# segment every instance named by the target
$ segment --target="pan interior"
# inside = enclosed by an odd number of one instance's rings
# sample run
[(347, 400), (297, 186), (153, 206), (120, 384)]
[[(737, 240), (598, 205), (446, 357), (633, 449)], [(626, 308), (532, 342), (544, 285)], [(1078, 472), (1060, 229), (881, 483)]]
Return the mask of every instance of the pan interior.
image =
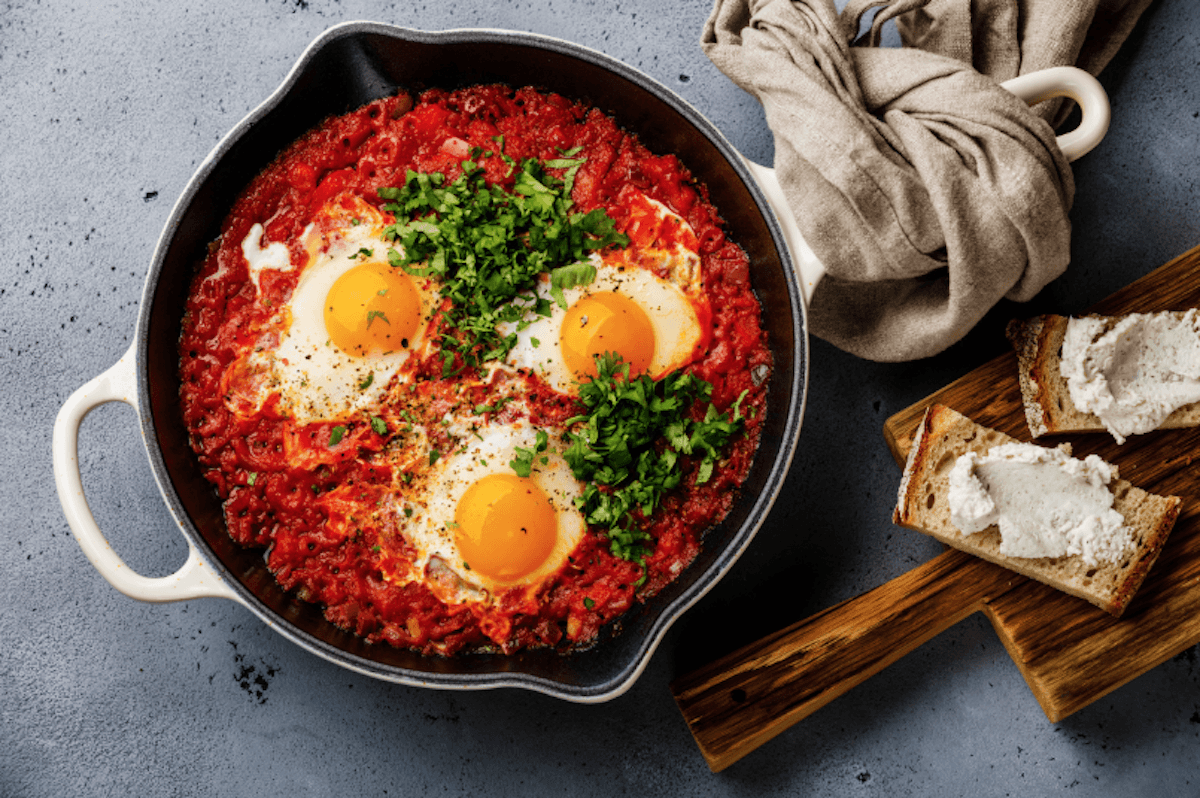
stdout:
[[(798, 292), (774, 222), (766, 215), (737, 153), (691, 108), (634, 70), (591, 51), (540, 37), (491, 31), (427, 33), (360, 23), (334, 29), (311, 47), (283, 89), (227, 136), (190, 184), (168, 224), (147, 281), (139, 323), (139, 358), (144, 430), (158, 481), (189, 535), (261, 614), (298, 642), (334, 660), (384, 679), (447, 686), (525, 685), (580, 701), (617, 693), (636, 674), (670, 622), (728, 568), (759, 526), (785, 473), (798, 431), (807, 357)], [(396, 91), (419, 92), (430, 87), (453, 88), (481, 83), (530, 85), (589, 104), (609, 114), (656, 153), (675, 153), (705, 185), (727, 224), (726, 231), (750, 256), (753, 286), (760, 299), (775, 365), (759, 452), (738, 501), (726, 519), (706, 535), (700, 556), (681, 577), (644, 605), (636, 606), (586, 652), (525, 651), (513, 656), (474, 655), (450, 659), (431, 658), (365, 641), (326, 622), (319, 608), (282, 591), (266, 568), (261, 551), (240, 548), (227, 536), (217, 495), (200, 473), (179, 413), (178, 340), (190, 280), (240, 190), (290, 142), (328, 116), (341, 114)]]

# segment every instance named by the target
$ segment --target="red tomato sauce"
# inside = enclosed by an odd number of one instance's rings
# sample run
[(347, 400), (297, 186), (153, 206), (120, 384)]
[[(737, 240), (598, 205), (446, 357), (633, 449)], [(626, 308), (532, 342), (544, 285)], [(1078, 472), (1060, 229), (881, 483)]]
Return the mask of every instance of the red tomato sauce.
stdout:
[[(603, 113), (558, 96), (500, 86), (484, 86), (381, 99), (346, 115), (325, 121), (289, 147), (243, 190), (193, 282), (180, 341), (181, 409), (198, 459), (222, 500), (229, 533), (240, 545), (266, 548), (268, 566), (282, 587), (323, 606), (328, 620), (371, 641), (443, 655), (475, 650), (515, 651), (525, 647), (585, 648), (603, 626), (669, 584), (697, 556), (703, 534), (729, 511), (754, 456), (765, 411), (765, 390), (771, 362), (744, 251), (724, 237), (722, 222), (704, 190), (674, 155), (655, 155)], [(378, 188), (403, 185), (407, 170), (444, 173), (447, 184), (461, 173), (461, 161), (475, 148), (496, 151), (499, 136), (509, 158), (551, 160), (578, 146), (586, 161), (576, 175), (571, 196), (578, 211), (604, 208), (630, 238), (679, 235), (640, 212), (627, 193), (634, 190), (662, 203), (688, 222), (697, 239), (705, 288), (711, 303), (711, 337), (706, 350), (687, 368), (713, 385), (712, 402), (725, 410), (743, 393), (744, 432), (734, 439), (710, 481), (698, 487), (687, 463), (683, 485), (666, 496), (659, 511), (644, 523), (655, 542), (640, 586), (641, 567), (612, 555), (603, 530), (589, 530), (562, 570), (532, 598), (516, 590), (498, 595), (492, 611), (481, 616), (466, 606), (445, 604), (424, 584), (389, 581), (398, 554), (380, 543), (397, 538), (394, 521), (381, 514), (363, 518), (359, 509), (381, 499), (393, 483), (392, 468), (372, 457), (387, 441), (366, 422), (349, 422), (339, 443), (330, 446), (332, 423), (297, 425), (270, 400), (250, 416), (231, 411), (230, 367), (241, 350), (253, 344), (270, 308), (286, 304), (296, 284), (297, 273), (266, 270), (256, 288), (240, 246), (253, 224), (264, 224), (264, 241), (286, 243), (294, 263), (303, 261), (302, 233), (318, 209), (340, 194), (350, 194), (379, 207)], [(533, 374), (516, 374), (532, 423), (559, 424), (580, 412), (577, 400), (554, 391)], [(441, 378), (439, 361), (416, 370), (431, 422), (457, 403), (475, 401)], [(476, 158), (492, 183), (511, 182), (508, 164), (497, 155)], [(482, 424), (511, 412), (501, 408), (481, 418)]]

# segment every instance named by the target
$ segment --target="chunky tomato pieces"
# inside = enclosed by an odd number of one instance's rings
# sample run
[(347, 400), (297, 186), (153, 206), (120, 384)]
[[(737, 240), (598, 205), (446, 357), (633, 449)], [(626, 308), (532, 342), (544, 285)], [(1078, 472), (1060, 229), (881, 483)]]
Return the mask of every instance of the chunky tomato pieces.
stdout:
[[(481, 165), (490, 183), (512, 183), (508, 159), (551, 160), (576, 149), (585, 162), (575, 175), (572, 197), (579, 212), (603, 208), (622, 231), (638, 237), (647, 221), (621, 199), (632, 189), (660, 202), (687, 221), (698, 239), (704, 280), (713, 311), (711, 347), (688, 368), (713, 386), (712, 403), (724, 410), (745, 393), (740, 407), (745, 427), (709, 480), (698, 487), (693, 478), (663, 498), (661, 510), (643, 522), (655, 544), (642, 567), (612, 555), (603, 530), (590, 530), (561, 573), (543, 588), (535, 611), (497, 599), (508, 639), (499, 649), (509, 653), (527, 646), (582, 647), (594, 640), (600, 628), (672, 581), (697, 556), (703, 532), (727, 513), (753, 458), (765, 409), (765, 379), (771, 364), (745, 252), (726, 239), (716, 210), (675, 155), (655, 155), (603, 113), (558, 96), (500, 86), (478, 86), (451, 92), (431, 90), (414, 102), (406, 95), (386, 98), (322, 123), (288, 148), (244, 189), (193, 284), (180, 342), (182, 412), (199, 462), (222, 499), (230, 536), (241, 545), (267, 548), (267, 563), (282, 587), (323, 605), (328, 620), (369, 640), (446, 655), (492, 646), (477, 617), (464, 607), (444, 604), (422, 583), (397, 584), (387, 579), (381, 537), (395, 534), (386, 518), (358, 519), (349, 508), (383, 497), (396, 475), (370, 458), (384, 440), (367, 422), (342, 430), (332, 456), (329, 429), (306, 429), (307, 440), (270, 401), (248, 420), (230, 412), (229, 369), (240, 350), (251, 344), (268, 308), (285, 304), (296, 284), (296, 272), (264, 271), (258, 287), (250, 280), (240, 245), (254, 223), (264, 224), (267, 240), (287, 243), (294, 263), (303, 262), (302, 232), (325, 202), (347, 191), (378, 207), (378, 188), (403, 185), (408, 170), (444, 173), (447, 183), (457, 177), (467, 156)], [(580, 412), (577, 402), (552, 390), (534, 376), (521, 375), (532, 423), (559, 424)], [(420, 365), (415, 376), (438, 381), (441, 362)], [(433, 420), (446, 409), (431, 388), (428, 415)]]

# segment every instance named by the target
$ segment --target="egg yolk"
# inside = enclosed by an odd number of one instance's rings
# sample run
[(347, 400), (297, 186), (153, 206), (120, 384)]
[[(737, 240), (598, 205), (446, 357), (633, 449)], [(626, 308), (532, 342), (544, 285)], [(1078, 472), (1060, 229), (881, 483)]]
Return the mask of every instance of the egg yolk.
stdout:
[(471, 485), (464, 493), (457, 506), (455, 514), (457, 544), (466, 566), (488, 578), (503, 582), (511, 582), (526, 576), (544, 563), (554, 549), (557, 537), (557, 517), (554, 509), (544, 492), (530, 479), (507, 473), (487, 475)]
[(405, 273), (379, 261), (368, 261), (350, 268), (335, 281), (328, 294), (324, 306), (324, 318), (326, 329), (333, 344), (348, 355), (362, 357), (405, 349), (417, 332), (421, 318), (420, 297), (410, 277)]
[(580, 299), (566, 312), (560, 332), (560, 345), (566, 367), (579, 379), (597, 376), (595, 356), (607, 352), (618, 353), (630, 367), (630, 377), (649, 370), (655, 349), (654, 329), (645, 311), (629, 297), (613, 292), (598, 292)]

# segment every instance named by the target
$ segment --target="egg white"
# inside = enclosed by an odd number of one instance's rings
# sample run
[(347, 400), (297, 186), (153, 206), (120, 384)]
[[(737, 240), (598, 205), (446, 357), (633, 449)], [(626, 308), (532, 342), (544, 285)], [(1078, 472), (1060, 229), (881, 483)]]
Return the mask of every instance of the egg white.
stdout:
[[(418, 330), (405, 348), (356, 358), (335, 347), (325, 326), (324, 307), (331, 288), (344, 273), (368, 260), (385, 261), (391, 244), (383, 238), (384, 219), (375, 209), (359, 201), (351, 214), (340, 208), (331, 228), (328, 223), (309, 230), (305, 242), (310, 254), (288, 303), (278, 310), (268, 327), (275, 331), (239, 367), (238, 372), (254, 378), (253, 403), (258, 409), (272, 393), (280, 394), (280, 409), (299, 423), (339, 419), (377, 403), (391, 380), (414, 354), (423, 351), (428, 341), (429, 320), (437, 301), (435, 285), (425, 278), (411, 278), (420, 298), (421, 314)], [(243, 250), (258, 251), (261, 229), (252, 229)], [(274, 258), (266, 262), (269, 267), (283, 266)]]
[[(502, 334), (516, 333), (517, 341), (506, 361), (509, 365), (533, 371), (560, 393), (577, 394), (578, 379), (565, 362), (560, 343), (563, 324), (569, 309), (582, 299), (596, 293), (609, 292), (625, 295), (644, 311), (654, 331), (654, 350), (648, 369), (650, 376), (657, 378), (688, 364), (704, 333), (696, 307), (703, 299), (702, 286), (677, 284), (618, 255), (606, 260), (595, 254), (592, 260), (597, 275), (590, 284), (563, 290), (564, 308), (553, 300), (549, 275), (537, 283), (536, 294), (550, 302), (549, 316), (528, 315), (527, 326), (509, 325), (501, 329)], [(698, 282), (700, 272), (697, 268), (693, 273)]]
[(582, 495), (583, 486), (574, 477), (565, 459), (551, 448), (536, 456), (530, 479), (545, 493), (557, 517), (557, 539), (551, 553), (539, 567), (519, 580), (508, 582), (494, 580), (470, 568), (458, 548), (453, 527), (457, 507), (465, 492), (477, 481), (490, 474), (514, 472), (509, 464), (517, 455), (516, 448), (534, 449), (537, 430), (525, 423), (488, 428), (423, 472), (396, 499), (397, 528), (416, 553), (408, 579), (424, 581), (439, 599), (451, 604), (488, 604), (503, 590), (522, 586), (533, 590), (554, 575), (585, 535), (586, 523), (573, 502)]

